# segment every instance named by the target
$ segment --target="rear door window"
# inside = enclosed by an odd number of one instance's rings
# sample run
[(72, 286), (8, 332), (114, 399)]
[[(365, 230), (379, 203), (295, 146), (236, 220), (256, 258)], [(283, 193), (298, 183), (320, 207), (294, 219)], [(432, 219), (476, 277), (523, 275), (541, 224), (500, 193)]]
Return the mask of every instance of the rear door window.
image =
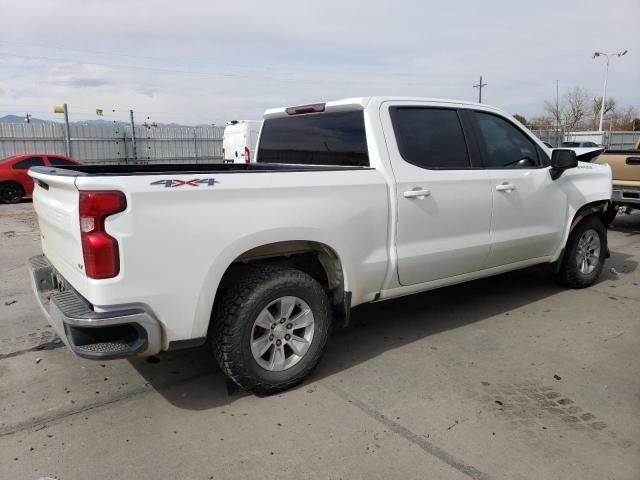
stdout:
[(390, 107), (390, 114), (399, 150), (401, 155), (405, 161), (425, 169), (458, 169), (470, 167), (470, 162), (462, 126), (456, 110), (426, 107)]
[(35, 166), (44, 166), (44, 159), (41, 157), (33, 157), (26, 159), (22, 160), (14, 164), (12, 168), (19, 170), (25, 170)]
[(343, 166), (369, 166), (369, 161), (364, 122), (363, 111), (348, 111), (346, 112), (333, 112), (296, 115), (265, 120), (259, 142), (257, 159), (259, 163), (274, 163)]

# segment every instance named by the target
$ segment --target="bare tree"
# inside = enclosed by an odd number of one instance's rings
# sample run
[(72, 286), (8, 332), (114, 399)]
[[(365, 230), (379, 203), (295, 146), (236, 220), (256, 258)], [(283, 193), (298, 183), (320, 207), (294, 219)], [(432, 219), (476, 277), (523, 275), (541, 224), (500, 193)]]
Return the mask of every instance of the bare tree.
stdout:
[(563, 122), (569, 132), (585, 126), (585, 121), (588, 116), (590, 108), (590, 95), (587, 90), (579, 86), (576, 86), (567, 92), (563, 97), (563, 102), (565, 106), (563, 117)]
[(554, 124), (558, 126), (562, 125), (565, 108), (564, 99), (558, 101), (558, 103), (554, 100), (555, 101), (548, 100), (544, 102), (544, 109), (547, 115), (540, 118), (545, 118), (548, 120), (548, 124)]
[[(596, 129), (598, 125), (602, 98), (592, 96), (589, 91), (580, 86), (575, 86), (563, 94), (559, 99), (544, 101), (544, 115), (530, 118), (527, 123), (530, 129), (550, 129), (560, 127), (563, 131), (568, 132), (585, 128)], [(619, 130), (625, 131), (640, 127), (640, 119), (637, 118), (639, 114), (637, 108), (632, 106), (620, 107), (614, 98), (608, 98), (605, 102), (605, 109), (604, 113), (606, 129)]]
[[(599, 123), (599, 117), (602, 104), (602, 97), (594, 97), (592, 104), (591, 118), (589, 122), (590, 123), (589, 128), (596, 129)], [(617, 105), (615, 99), (611, 98), (605, 99), (605, 105), (604, 114), (605, 116), (610, 113), (615, 111)]]
[(570, 131), (587, 126), (587, 121), (591, 112), (591, 95), (587, 90), (580, 86), (576, 86), (569, 90), (556, 102), (556, 100), (548, 100), (544, 102), (544, 108), (546, 115), (553, 124), (562, 126), (565, 130)]
[(634, 128), (634, 120), (638, 115), (638, 110), (632, 106), (615, 110), (609, 114), (608, 118), (605, 119), (605, 125), (610, 126), (612, 130), (623, 131), (632, 131)]

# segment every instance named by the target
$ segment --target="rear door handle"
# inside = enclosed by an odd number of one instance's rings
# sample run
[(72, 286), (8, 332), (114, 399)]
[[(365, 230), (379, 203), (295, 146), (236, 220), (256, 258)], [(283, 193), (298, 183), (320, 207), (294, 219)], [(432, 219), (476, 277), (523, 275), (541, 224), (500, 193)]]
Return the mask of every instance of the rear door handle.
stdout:
[(503, 191), (508, 192), (512, 191), (516, 189), (515, 185), (514, 185), (510, 183), (503, 183), (499, 185), (498, 185), (495, 187), (496, 191)]
[(414, 189), (409, 191), (405, 191), (404, 193), (404, 197), (407, 198), (417, 198), (421, 199), (430, 196), (430, 191), (425, 189), (421, 189), (417, 188), (419, 189)]

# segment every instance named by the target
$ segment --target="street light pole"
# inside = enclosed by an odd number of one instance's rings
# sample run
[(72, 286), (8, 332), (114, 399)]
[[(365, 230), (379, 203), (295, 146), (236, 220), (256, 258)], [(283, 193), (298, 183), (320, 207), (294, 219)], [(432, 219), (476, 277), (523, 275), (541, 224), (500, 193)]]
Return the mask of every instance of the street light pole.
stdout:
[(599, 126), (598, 131), (602, 132), (603, 124), (603, 119), (605, 107), (607, 82), (609, 66), (611, 58), (616, 57), (622, 57), (627, 53), (627, 49), (622, 52), (618, 53), (610, 53), (594, 52), (592, 59), (602, 56), (606, 57), (606, 67), (604, 81), (601, 107), (600, 111)]

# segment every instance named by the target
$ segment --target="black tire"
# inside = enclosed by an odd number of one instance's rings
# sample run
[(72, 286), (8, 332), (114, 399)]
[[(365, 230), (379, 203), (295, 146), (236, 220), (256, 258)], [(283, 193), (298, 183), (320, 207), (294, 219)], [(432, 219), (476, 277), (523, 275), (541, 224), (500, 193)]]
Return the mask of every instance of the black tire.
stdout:
[[(561, 267), (558, 273), (558, 279), (561, 284), (573, 288), (584, 288), (592, 285), (598, 278), (603, 268), (607, 250), (607, 231), (602, 219), (595, 215), (590, 215), (579, 222), (569, 236), (562, 261)], [(600, 244), (599, 254), (595, 266), (594, 270), (588, 273), (583, 273), (579, 267), (579, 262), (577, 258), (579, 246), (579, 242), (583, 235), (587, 230), (592, 230), (596, 232), (599, 238)]]
[(20, 202), (20, 201), (24, 195), (24, 191), (22, 187), (19, 183), (10, 181), (0, 184), (0, 202), (7, 204), (14, 204)]
[[(325, 350), (330, 330), (332, 317), (329, 299), (320, 284), (310, 276), (296, 269), (271, 266), (264, 266), (252, 271), (244, 276), (218, 298), (214, 310), (210, 335), (214, 355), (223, 372), (239, 386), (260, 395), (269, 395), (295, 386), (310, 374), (319, 361)], [(250, 345), (254, 323), (260, 313), (272, 302), (284, 296), (295, 296), (307, 303), (313, 315), (314, 321), (314, 334), (307, 351), (295, 365), (280, 371), (271, 371), (260, 366), (252, 354)]]
[(614, 204), (609, 204), (609, 205), (605, 211), (604, 214), (608, 225), (612, 224), (615, 219), (617, 215), (618, 211)]

